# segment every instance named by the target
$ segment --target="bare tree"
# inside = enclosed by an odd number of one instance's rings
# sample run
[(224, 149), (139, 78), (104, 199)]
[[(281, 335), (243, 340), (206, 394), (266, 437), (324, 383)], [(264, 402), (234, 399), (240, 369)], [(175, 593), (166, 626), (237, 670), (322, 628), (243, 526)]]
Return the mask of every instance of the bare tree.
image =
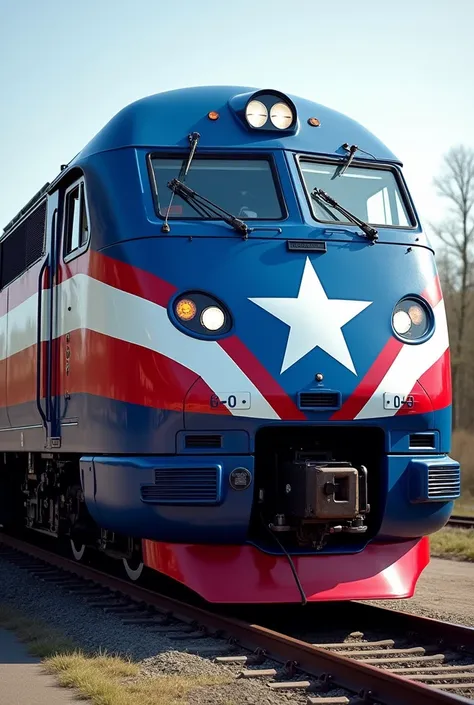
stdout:
[(431, 227), (436, 235), (445, 245), (443, 269), (450, 273), (448, 286), (453, 296), (450, 323), (450, 332), (453, 338), (452, 358), (453, 389), (455, 397), (455, 405), (453, 419), (455, 428), (461, 425), (462, 393), (466, 353), (465, 348), (469, 309), (472, 298), (471, 288), (474, 283), (472, 268), (474, 261), (474, 150), (463, 146), (455, 146), (445, 155), (441, 174), (434, 182), (439, 195), (448, 201), (447, 217), (444, 221)]

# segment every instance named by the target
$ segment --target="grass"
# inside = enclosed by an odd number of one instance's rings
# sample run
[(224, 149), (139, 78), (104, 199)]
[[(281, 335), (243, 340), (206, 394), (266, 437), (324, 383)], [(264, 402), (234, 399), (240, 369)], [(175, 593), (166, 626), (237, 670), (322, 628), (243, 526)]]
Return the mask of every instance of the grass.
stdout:
[(453, 433), (451, 456), (457, 460), (461, 465), (462, 496), (455, 504), (454, 513), (469, 516), (474, 516), (474, 435), (468, 431), (464, 430), (458, 430)]
[(431, 556), (455, 558), (474, 562), (474, 530), (471, 530), (447, 527), (436, 533), (430, 536)]
[(184, 705), (190, 692), (200, 686), (224, 685), (232, 681), (231, 677), (187, 676), (176, 675), (168, 676), (144, 677), (140, 671), (140, 665), (122, 657), (105, 653), (89, 654), (77, 649), (73, 643), (51, 628), (39, 621), (28, 618), (10, 607), (0, 605), (0, 626), (15, 632), (18, 637), (26, 646), (29, 652), (43, 659), (42, 664), (46, 671), (57, 676), (59, 682), (62, 686), (76, 689), (96, 705)]

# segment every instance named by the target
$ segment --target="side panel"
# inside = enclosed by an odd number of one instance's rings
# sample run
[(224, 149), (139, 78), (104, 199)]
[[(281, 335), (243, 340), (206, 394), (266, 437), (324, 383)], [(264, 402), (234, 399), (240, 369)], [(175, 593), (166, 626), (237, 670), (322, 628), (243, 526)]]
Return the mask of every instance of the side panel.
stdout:
[[(8, 326), (8, 288), (0, 292), (0, 432), (10, 427), (10, 424), (7, 411), (6, 386), (7, 364), (7, 348)], [(2, 435), (0, 435), (0, 445), (2, 441)]]
[(6, 352), (7, 359), (6, 370), (6, 396), (9, 418), (12, 428), (16, 428), (42, 425), (42, 421), (36, 405), (37, 350), (38, 287), (42, 261), (34, 265), (24, 274), (9, 286), (8, 307), (8, 330)]

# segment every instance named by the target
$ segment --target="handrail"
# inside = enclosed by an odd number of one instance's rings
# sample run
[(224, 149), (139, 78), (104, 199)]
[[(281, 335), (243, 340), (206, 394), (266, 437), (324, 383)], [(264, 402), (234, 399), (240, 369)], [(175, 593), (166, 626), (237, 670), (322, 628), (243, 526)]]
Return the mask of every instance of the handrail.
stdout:
[[(41, 417), (46, 431), (48, 431), (48, 420), (47, 416), (48, 410), (48, 405), (46, 408), (46, 415), (43, 409), (41, 402), (41, 384), (42, 380), (41, 376), (42, 358), (42, 309), (43, 287), (43, 277), (45, 272), (49, 265), (49, 255), (47, 255), (40, 269), (38, 280), (38, 294), (37, 317), (37, 359), (36, 382), (36, 403), (38, 411)], [(48, 399), (48, 396), (46, 396), (46, 403)]]

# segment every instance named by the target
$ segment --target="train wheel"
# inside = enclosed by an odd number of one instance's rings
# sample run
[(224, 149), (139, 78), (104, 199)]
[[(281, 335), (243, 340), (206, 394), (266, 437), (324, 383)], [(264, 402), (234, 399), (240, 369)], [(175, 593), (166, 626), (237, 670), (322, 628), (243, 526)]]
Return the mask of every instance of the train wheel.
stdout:
[(83, 558), (86, 548), (85, 544), (81, 544), (77, 543), (77, 545), (74, 540), (70, 538), (70, 542), (71, 550), (73, 556), (76, 561), (81, 561)]
[(123, 565), (126, 573), (129, 579), (134, 582), (138, 580), (141, 576), (144, 568), (144, 564), (142, 560), (138, 556), (134, 556), (130, 559), (122, 558)]

